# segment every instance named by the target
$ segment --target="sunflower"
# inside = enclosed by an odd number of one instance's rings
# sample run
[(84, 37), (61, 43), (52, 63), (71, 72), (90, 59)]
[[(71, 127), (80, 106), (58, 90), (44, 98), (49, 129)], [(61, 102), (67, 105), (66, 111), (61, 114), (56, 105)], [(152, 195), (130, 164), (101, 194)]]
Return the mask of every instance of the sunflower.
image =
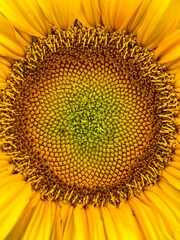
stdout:
[(180, 4), (179, 0), (64, 0), (2, 0), (0, 4), (0, 72), (1, 103), (0, 162), (0, 239), (14, 240), (25, 239), (103, 240), (138, 239), (178, 239), (180, 234), (179, 190), (180, 182), (180, 120), (179, 116), (180, 82)]

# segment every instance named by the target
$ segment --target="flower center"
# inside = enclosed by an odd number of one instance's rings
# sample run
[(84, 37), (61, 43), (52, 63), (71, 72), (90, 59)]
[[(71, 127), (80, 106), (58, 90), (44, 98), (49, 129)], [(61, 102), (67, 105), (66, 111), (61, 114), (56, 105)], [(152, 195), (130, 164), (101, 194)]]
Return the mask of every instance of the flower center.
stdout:
[(171, 159), (172, 153), (172, 146), (175, 136), (175, 125), (173, 120), (176, 109), (177, 101), (170, 83), (172, 76), (166, 73), (163, 66), (159, 66), (152, 58), (153, 52), (145, 50), (137, 45), (135, 37), (121, 33), (107, 33), (103, 26), (93, 29), (85, 29), (78, 22), (67, 32), (60, 33), (56, 28), (53, 33), (45, 39), (39, 39), (31, 46), (23, 60), (15, 63), (9, 85), (5, 91), (4, 104), (8, 106), (5, 114), (11, 117), (11, 121), (6, 122), (7, 127), (5, 133), (8, 140), (4, 144), (4, 148), (12, 157), (15, 173), (22, 173), (31, 184), (33, 188), (41, 192), (42, 199), (48, 198), (54, 200), (61, 200), (76, 203), (102, 205), (108, 201), (116, 205), (124, 198), (138, 195), (145, 186), (155, 183), (158, 179), (161, 171)]

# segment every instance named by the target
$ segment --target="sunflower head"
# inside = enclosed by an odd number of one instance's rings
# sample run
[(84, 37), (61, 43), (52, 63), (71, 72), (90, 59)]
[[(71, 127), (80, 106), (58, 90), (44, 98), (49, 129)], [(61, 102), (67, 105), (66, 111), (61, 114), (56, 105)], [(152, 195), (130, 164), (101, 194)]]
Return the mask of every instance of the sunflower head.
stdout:
[[(114, 239), (177, 239), (178, 226), (179, 172), (179, 98), (180, 87), (179, 80), (179, 17), (180, 5), (177, 0), (145, 0), (125, 1), (113, 0), (109, 1), (99, 0), (71, 0), (63, 1), (25, 0), (23, 6), (20, 0), (0, 1), (0, 29), (0, 73), (1, 103), (1, 121), (0, 142), (1, 146), (0, 159), (0, 191), (3, 195), (0, 205), (0, 210), (6, 218), (0, 225), (4, 230), (0, 235), (2, 239), (43, 239)], [(38, 218), (47, 225), (46, 230), (42, 224), (34, 224)], [(162, 224), (153, 226), (155, 221)], [(12, 201), (8, 208), (4, 206)], [(13, 214), (15, 208), (17, 214)], [(169, 227), (164, 231), (165, 226)]]
[(175, 124), (173, 118), (177, 110), (177, 104), (176, 95), (171, 84), (173, 76), (165, 72), (165, 66), (157, 64), (152, 58), (154, 51), (145, 50), (137, 44), (136, 37), (127, 34), (123, 31), (118, 33), (109, 33), (102, 24), (92, 29), (85, 28), (77, 21), (70, 30), (61, 33), (58, 29), (54, 28), (53, 33), (44, 39), (39, 38), (28, 50), (24, 59), (15, 63), (8, 85), (4, 92), (4, 113), (13, 119), (6, 126), (3, 138), (7, 139), (3, 147), (12, 157), (16, 172), (22, 174), (32, 185), (34, 189), (41, 191), (41, 198), (65, 201), (69, 201), (73, 204), (80, 203), (84, 205), (89, 204), (101, 206), (108, 202), (118, 205), (122, 199), (126, 199), (133, 196), (138, 196), (144, 187), (155, 183), (159, 178), (161, 171), (171, 159), (172, 153), (172, 145), (175, 139)]

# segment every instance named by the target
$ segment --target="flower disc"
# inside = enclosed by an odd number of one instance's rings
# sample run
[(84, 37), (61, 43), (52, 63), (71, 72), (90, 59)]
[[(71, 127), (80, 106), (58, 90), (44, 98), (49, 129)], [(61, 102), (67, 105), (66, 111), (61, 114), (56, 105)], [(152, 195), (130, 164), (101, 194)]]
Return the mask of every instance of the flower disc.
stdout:
[(171, 83), (172, 76), (165, 72), (165, 67), (156, 63), (152, 58), (153, 52), (138, 46), (136, 42), (136, 38), (123, 32), (119, 33), (108, 33), (102, 25), (91, 29), (84, 28), (77, 22), (68, 32), (60, 32), (56, 30), (45, 39), (38, 39), (32, 44), (23, 60), (15, 62), (9, 84), (5, 91), (4, 103), (4, 116), (10, 119), (6, 124), (4, 150), (12, 156), (15, 172), (23, 174), (35, 190), (40, 191), (42, 199), (47, 199), (66, 201), (76, 204), (77, 203), (99, 205), (109, 202), (118, 205), (122, 199), (138, 195), (143, 188), (158, 181), (161, 171), (171, 159), (175, 132), (174, 115), (176, 111), (177, 101)]

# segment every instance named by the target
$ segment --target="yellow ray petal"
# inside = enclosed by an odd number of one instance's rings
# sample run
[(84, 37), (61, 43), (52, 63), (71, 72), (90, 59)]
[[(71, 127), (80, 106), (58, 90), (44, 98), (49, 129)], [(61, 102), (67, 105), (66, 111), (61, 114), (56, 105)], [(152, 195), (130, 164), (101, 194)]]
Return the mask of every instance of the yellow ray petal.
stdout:
[(11, 67), (11, 62), (9, 61), (10, 60), (4, 57), (0, 56), (0, 64), (3, 64), (7, 66), (7, 67)]
[(74, 209), (72, 205), (71, 207), (71, 205), (67, 203), (68, 204), (63, 204), (61, 208), (61, 216), (62, 230), (63, 234), (62, 236), (62, 240), (71, 239), (72, 239), (74, 232), (73, 233), (74, 225), (73, 213)]
[(45, 201), (39, 200), (38, 204), (37, 205), (34, 209), (31, 215), (27, 226), (24, 233), (23, 234), (23, 240), (34, 240), (32, 239), (41, 240), (47, 240), (51, 239), (51, 235), (53, 226), (53, 223), (56, 211), (56, 207), (57, 207), (55, 203), (51, 201)]
[(148, 190), (152, 187), (147, 187), (147, 189), (143, 192), (141, 193), (139, 197), (140, 201), (144, 204), (150, 208), (157, 218), (158, 226), (161, 231), (164, 231), (164, 229), (166, 230), (165, 233), (165, 239), (172, 239), (172, 235), (174, 238), (174, 236), (176, 232), (176, 227), (173, 223), (172, 225), (170, 221), (167, 217), (165, 217), (164, 213), (164, 209), (162, 209), (160, 205), (159, 207), (157, 203), (155, 205), (154, 200), (151, 201), (145, 193), (149, 193), (150, 191)]
[(2, 189), (6, 190), (6, 185), (11, 185), (13, 182), (12, 178), (13, 179), (15, 179), (13, 180), (18, 182), (19, 181), (24, 181), (24, 177), (21, 175), (14, 174), (9, 176), (4, 177), (4, 175), (1, 179), (0, 184), (0, 189)]
[(16, 37), (15, 30), (9, 22), (0, 14), (0, 50), (1, 56), (8, 57), (16, 59), (20, 59), (21, 57), (25, 55), (25, 53), (23, 49), (23, 47), (18, 41)]
[(173, 32), (178, 28), (179, 21), (180, 7), (180, 1), (178, 0), (153, 0), (150, 5), (147, 13), (142, 24), (138, 30), (137, 33), (137, 40), (139, 44), (145, 46), (149, 48), (154, 48), (158, 46), (165, 37), (166, 37)]
[(175, 168), (171, 166), (167, 166), (165, 169), (165, 171), (174, 177), (178, 179), (179, 179), (180, 182), (180, 173), (179, 169)]
[(23, 2), (20, 0), (15, 0), (17, 1), (11, 0), (1, 0), (0, 3), (0, 13), (1, 11), (13, 25), (18, 29), (27, 34), (37, 36), (42, 36), (42, 37), (50, 33), (50, 27), (45, 17), (43, 12), (39, 6), (36, 0), (24, 0)]
[(170, 167), (171, 166), (174, 168), (179, 170), (180, 172), (180, 158), (178, 161), (174, 161), (170, 163)]
[(10, 165), (8, 161), (4, 160), (1, 160), (0, 163), (0, 173), (5, 171), (1, 169), (4, 167), (6, 167)]
[(168, 195), (175, 199), (176, 200), (180, 198), (180, 194), (179, 191), (168, 183), (167, 180), (162, 177), (161, 176), (161, 180), (158, 184), (163, 191)]
[(120, 208), (117, 208), (110, 204), (107, 204), (107, 208), (109, 209), (111, 215), (115, 226), (118, 233), (119, 238), (117, 239), (139, 240), (143, 240), (145, 236), (143, 234), (141, 230), (141, 232), (135, 217), (134, 218), (133, 213), (132, 211), (127, 203), (128, 202), (122, 201), (119, 207)]
[(42, 9), (45, 15), (51, 24), (55, 25), (56, 26), (61, 30), (65, 30), (69, 28), (74, 22), (74, 21), (77, 17), (77, 12), (79, 9), (80, 4), (80, 0), (65, 0), (67, 1), (61, 0), (48, 0), (46, 1), (42, 0), (38, 0), (38, 2)]
[(155, 186), (148, 190), (150, 191), (145, 191), (145, 194), (150, 201), (160, 210), (163, 216), (163, 219), (165, 219), (167, 223), (166, 223), (171, 229), (172, 230), (171, 237), (173, 237), (173, 239), (178, 239), (180, 226), (179, 222), (180, 216), (179, 218), (180, 214), (179, 209), (180, 205), (177, 200), (174, 199), (159, 188), (158, 185)]
[(29, 201), (31, 193), (31, 189), (30, 184), (24, 181), (21, 176), (13, 175), (12, 175), (5, 177), (1, 178), (0, 185), (0, 196), (1, 194), (0, 203), (0, 224), (1, 228), (0, 235), (0, 239), (4, 239), (11, 230), (17, 221), (25, 207)]
[(145, 16), (148, 9), (149, 3), (150, 5), (151, 0), (143, 0), (139, 6), (137, 10), (132, 17), (128, 24), (127, 28), (127, 32), (129, 33), (134, 32), (132, 33), (137, 34), (137, 30), (141, 24)]
[(5, 161), (0, 161), (0, 178), (4, 177), (5, 176), (11, 175), (13, 171), (13, 165), (11, 164), (8, 163), (10, 162), (3, 160)]
[[(180, 88), (180, 76), (176, 76), (174, 79), (173, 84), (174, 89), (176, 92), (176, 89)], [(180, 139), (180, 134), (179, 136), (179, 141)]]
[(180, 156), (179, 156), (175, 154), (174, 154), (172, 158), (173, 162), (174, 163), (178, 162), (179, 164), (180, 160)]
[[(167, 206), (174, 216), (175, 217), (176, 217), (179, 222), (180, 220), (180, 210), (179, 212), (180, 207), (179, 198), (177, 199), (172, 198), (171, 195), (169, 195), (162, 190), (159, 186), (160, 185), (156, 184), (151, 188), (149, 188), (149, 191), (145, 191), (145, 194), (148, 195), (150, 191), (151, 195), (152, 193), (158, 198)], [(161, 204), (158, 205), (162, 208), (161, 209), (163, 208)], [(155, 204), (158, 202), (153, 203)], [(180, 193), (179, 194), (180, 196)]]
[[(0, 75), (0, 90), (3, 89), (7, 86), (7, 84), (6, 80), (2, 77)], [(0, 91), (0, 96), (2, 96), (2, 92)], [(0, 141), (0, 143), (1, 143), (1, 142)]]
[(166, 171), (166, 169), (164, 169), (162, 175), (169, 183), (177, 189), (180, 190), (180, 180), (176, 177)]
[(97, 240), (101, 239), (102, 240), (106, 240), (105, 233), (103, 225), (103, 223), (102, 219), (100, 215), (100, 209), (97, 207), (91, 206), (91, 205), (87, 207), (86, 212), (87, 217), (87, 221), (89, 232), (89, 239)]
[(130, 20), (140, 5), (142, 1), (143, 0), (135, 0), (137, 1), (131, 0), (126, 0), (128, 1), (120, 0), (114, 0), (108, 1), (100, 0), (100, 7), (102, 15), (102, 19), (104, 24), (108, 29), (110, 31), (116, 31), (126, 29), (127, 26)]
[(163, 41), (161, 43), (158, 47), (155, 52), (155, 59), (158, 59), (160, 63), (166, 64), (167, 66), (171, 66), (171, 68), (172, 68), (174, 64), (180, 64), (180, 30), (178, 30), (176, 31), (170, 35)]
[(132, 229), (131, 230), (129, 233), (129, 239), (136, 239), (136, 238), (140, 240), (140, 239), (144, 239), (145, 236), (144, 235), (142, 231), (140, 231), (139, 225), (136, 218), (134, 216), (132, 210), (128, 204), (128, 201), (124, 201), (120, 206), (123, 211), (125, 215), (127, 220), (127, 223), (126, 228), (127, 226)]
[(6, 63), (2, 63), (0, 58), (0, 78), (6, 80), (9, 76), (10, 70), (10, 66), (6, 65)]
[(179, 59), (178, 62), (176, 58), (176, 60), (167, 64), (169, 65), (167, 71), (172, 74), (175, 74), (179, 75), (180, 73), (180, 63)]
[(19, 42), (26, 48), (28, 46), (32, 43), (32, 36), (29, 35), (24, 33), (19, 30), (19, 32), (16, 28), (15, 34), (18, 41)]
[(87, 230), (87, 220), (85, 212), (85, 209), (80, 205), (79, 205), (75, 207), (73, 214), (74, 222), (73, 237), (70, 239), (75, 240), (82, 240), (87, 239), (85, 240), (90, 240), (89, 237)]
[(104, 229), (106, 236), (107, 239), (120, 240), (119, 235), (115, 227), (111, 214), (109, 210), (106, 206), (104, 206), (100, 209), (102, 218), (104, 225)]
[(8, 67), (7, 66), (7, 65), (0, 63), (0, 76), (4, 78), (5, 79), (7, 79), (9, 76), (9, 72), (10, 68)]
[(5, 81), (7, 78), (7, 77), (5, 73), (3, 73), (5, 72), (1, 70), (1, 63), (0, 66), (0, 78), (4, 79)]
[(61, 214), (59, 204), (57, 207), (56, 205), (56, 210), (54, 220), (53, 226), (51, 239), (53, 240), (54, 239), (62, 239), (63, 232), (62, 229), (61, 218)]
[(133, 211), (141, 228), (142, 232), (144, 232), (145, 238), (145, 239), (149, 240), (154, 239), (165, 239), (170, 240), (171, 238), (168, 231), (165, 229), (165, 225), (163, 221), (163, 218), (157, 213), (159, 212), (154, 211), (154, 209), (138, 199), (139, 198), (134, 197), (128, 201), (128, 203)]
[(94, 27), (98, 25), (100, 23), (101, 15), (99, 4), (99, 1), (97, 0), (83, 0), (85, 1), (81, 1), (80, 9), (78, 13), (78, 19), (87, 27)]
[(40, 200), (40, 194), (34, 191), (32, 191), (32, 193), (30, 197), (29, 202), (23, 211), (21, 215), (15, 225), (14, 225), (12, 230), (8, 235), (6, 239), (7, 240), (12, 240), (16, 235), (16, 239), (24, 239), (23, 237), (25, 230), (26, 230), (30, 220), (31, 216), (33, 213), (35, 208), (39, 202)]
[[(175, 136), (179, 144), (180, 140), (180, 134), (178, 133), (177, 132)], [(180, 161), (180, 158), (177, 160)], [(178, 79), (180, 79), (179, 77)], [(178, 117), (180, 117), (179, 115)], [(176, 155), (175, 153), (174, 155)], [(180, 147), (180, 144), (179, 145)], [(180, 156), (179, 155), (179, 157), (180, 157)]]
[(180, 148), (176, 148), (175, 151), (175, 155), (179, 156), (180, 158)]

